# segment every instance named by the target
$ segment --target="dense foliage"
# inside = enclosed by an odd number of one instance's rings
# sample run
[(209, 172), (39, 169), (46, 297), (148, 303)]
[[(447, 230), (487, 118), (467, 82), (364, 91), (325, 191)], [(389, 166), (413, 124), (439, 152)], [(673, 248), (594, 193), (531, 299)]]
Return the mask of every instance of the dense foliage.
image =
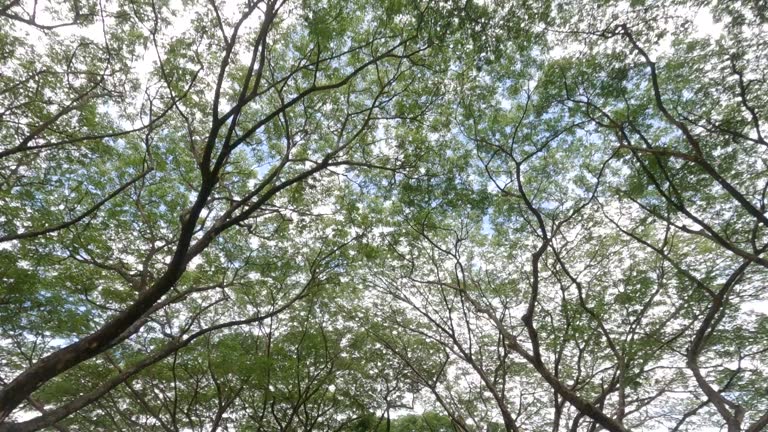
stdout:
[(768, 78), (768, 6), (752, 0), (539, 0), (243, 0), (0, 0), (0, 431), (433, 431), (760, 431), (768, 428)]

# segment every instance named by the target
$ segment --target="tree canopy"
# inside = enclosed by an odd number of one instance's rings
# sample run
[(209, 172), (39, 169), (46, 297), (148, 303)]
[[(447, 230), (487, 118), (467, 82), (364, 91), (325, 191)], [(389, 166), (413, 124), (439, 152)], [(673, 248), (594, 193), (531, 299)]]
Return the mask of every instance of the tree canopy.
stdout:
[(343, 0), (0, 0), (0, 431), (299, 431), (354, 432), (700, 431), (757, 432), (768, 428), (768, 38), (768, 5), (754, 0)]

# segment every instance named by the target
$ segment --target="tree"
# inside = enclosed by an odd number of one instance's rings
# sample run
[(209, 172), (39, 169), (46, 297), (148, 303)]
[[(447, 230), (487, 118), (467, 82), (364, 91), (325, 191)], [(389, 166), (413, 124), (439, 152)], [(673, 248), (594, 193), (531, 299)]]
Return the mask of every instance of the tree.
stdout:
[[(27, 422), (5, 424), (4, 429), (25, 430), (51, 425), (91, 403), (128, 378), (210, 332), (264, 321), (325, 284), (339, 272), (336, 254), (357, 234), (313, 215), (313, 209), (343, 199), (343, 190), (335, 187), (339, 180), (353, 175), (342, 167), (396, 169), (408, 163), (405, 152), (389, 147), (385, 153), (375, 148), (377, 124), (408, 122), (410, 114), (394, 102), (406, 97), (426, 98), (421, 60), (430, 43), (433, 12), (428, 5), (349, 4), (345, 2), (313, 6), (299, 2), (268, 1), (231, 5), (202, 2), (184, 11), (159, 3), (72, 4), (73, 24), (84, 31), (103, 28), (103, 35), (72, 35), (63, 46), (52, 45), (61, 35), (35, 21), (40, 14), (16, 2), (2, 8), (11, 25), (4, 30), (9, 67), (18, 69), (3, 90), (24, 95), (9, 101), (3, 127), (7, 144), (2, 153), (5, 172), (3, 231), (6, 282), (14, 288), (3, 301), (15, 310), (7, 315), (9, 356), (3, 370), (13, 375), (0, 392), (0, 419), (5, 419), (38, 388), (153, 326), (154, 346), (141, 361), (115, 367), (122, 372), (92, 390)], [(155, 67), (143, 77), (125, 77), (136, 55), (154, 56)], [(17, 36), (25, 24), (38, 27), (52, 44), (40, 48)], [(54, 308), (65, 308), (72, 317), (51, 328), (44, 315)], [(175, 16), (192, 24), (181, 34), (168, 33)], [(295, 249), (301, 244), (306, 256), (293, 251), (291, 263), (278, 259), (278, 250)], [(34, 51), (46, 49), (39, 64)], [(223, 314), (222, 302), (232, 305)]]
[[(0, 431), (63, 430), (496, 431), (762, 430), (768, 426), (766, 292), (768, 238), (766, 142), (766, 9), (758, 2), (658, 0), (622, 2), (327, 1), (288, 0), (175, 2), (126, 0), (53, 4), (13, 1), (1, 6), (0, 223)], [(708, 16), (717, 30), (701, 32)]]

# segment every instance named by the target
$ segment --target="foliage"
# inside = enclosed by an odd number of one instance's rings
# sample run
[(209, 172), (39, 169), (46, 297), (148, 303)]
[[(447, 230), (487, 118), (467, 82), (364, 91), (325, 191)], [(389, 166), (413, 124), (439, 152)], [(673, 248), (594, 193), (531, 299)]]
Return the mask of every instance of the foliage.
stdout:
[(768, 14), (761, 2), (681, 0), (600, 1), (328, 0), (166, 1), (120, 0), (40, 2), (13, 0), (0, 3), (0, 356), (0, 431), (64, 430), (356, 431), (399, 432), (720, 430), (757, 432), (768, 427), (768, 317), (767, 130)]

